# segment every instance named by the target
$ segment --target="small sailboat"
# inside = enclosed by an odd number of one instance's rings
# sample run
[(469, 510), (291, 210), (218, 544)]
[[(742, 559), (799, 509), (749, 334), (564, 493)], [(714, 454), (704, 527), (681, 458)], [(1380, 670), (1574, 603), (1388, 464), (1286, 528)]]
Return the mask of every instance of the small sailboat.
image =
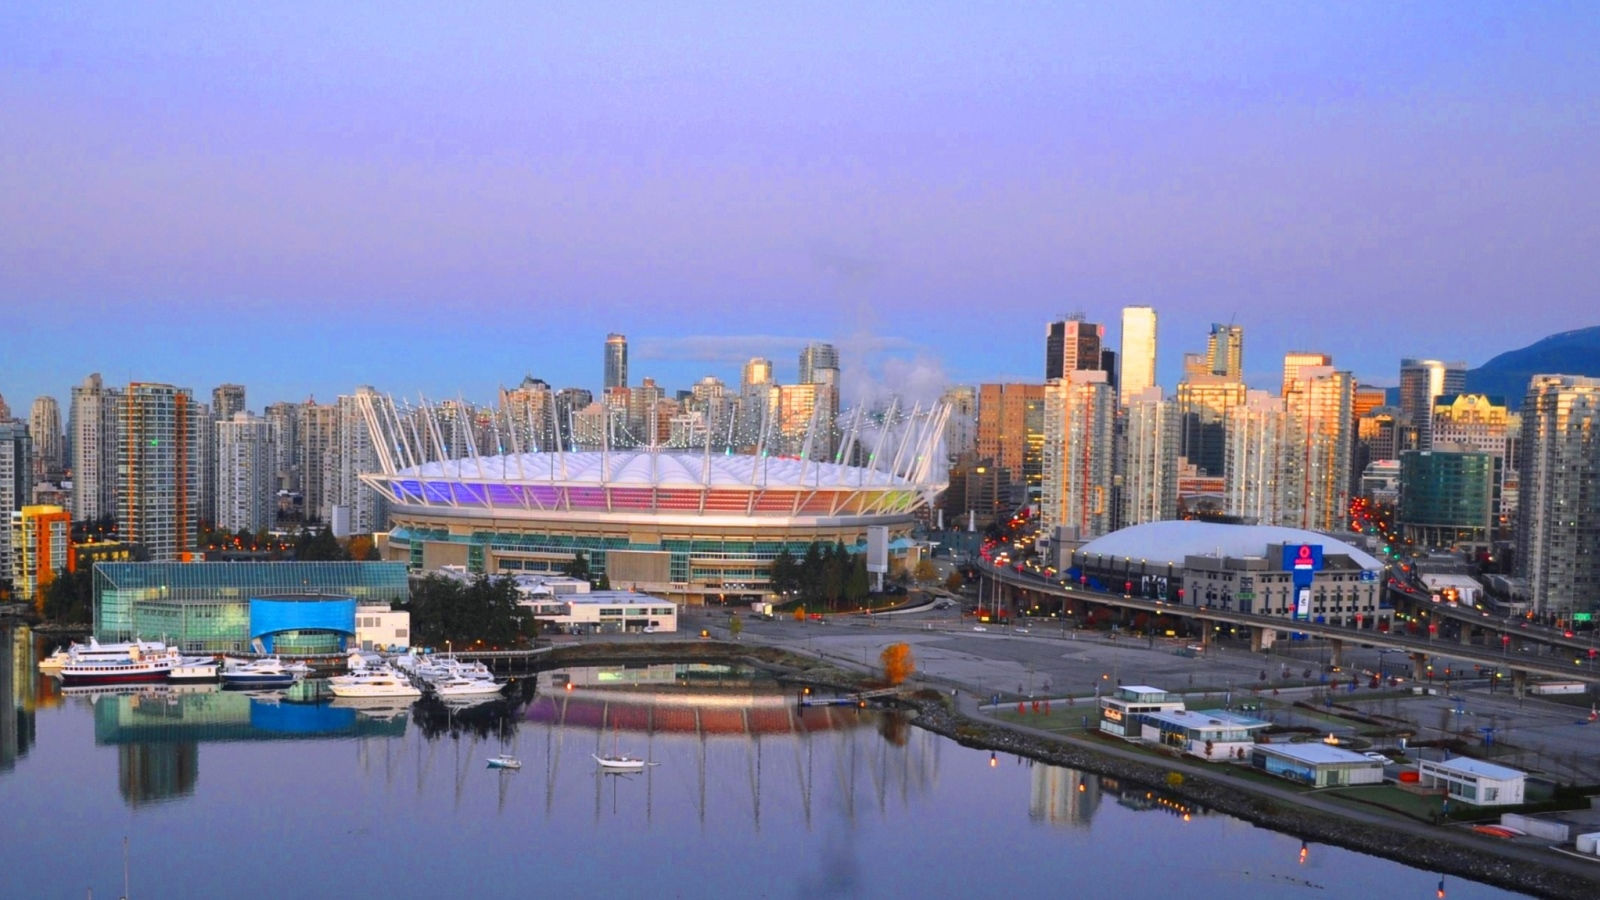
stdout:
[(646, 766), (655, 764), (623, 754), (614, 754), (604, 756), (591, 754), (602, 769), (615, 772), (634, 772), (643, 770)]
[(520, 769), (522, 765), (518, 758), (509, 754), (500, 754), (488, 759), (488, 767), (496, 769), (509, 769), (513, 770)]

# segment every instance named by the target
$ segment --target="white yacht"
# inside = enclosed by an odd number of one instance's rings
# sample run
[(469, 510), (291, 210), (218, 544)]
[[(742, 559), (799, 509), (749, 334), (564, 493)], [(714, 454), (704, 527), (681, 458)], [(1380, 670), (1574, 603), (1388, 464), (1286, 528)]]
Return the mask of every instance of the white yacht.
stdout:
[(405, 676), (385, 666), (379, 669), (370, 669), (329, 679), (330, 690), (335, 697), (420, 697), (421, 693)]
[(169, 676), (170, 680), (176, 682), (209, 682), (217, 680), (221, 665), (215, 657), (207, 656), (184, 656), (172, 669)]
[(462, 697), (479, 697), (499, 694), (503, 687), (489, 678), (460, 677), (456, 676), (430, 681), (429, 685), (432, 691), (442, 699)]
[(285, 664), (275, 656), (256, 660), (227, 659), (220, 675), (225, 687), (254, 688), (278, 688), (291, 686), (310, 669), (302, 663)]

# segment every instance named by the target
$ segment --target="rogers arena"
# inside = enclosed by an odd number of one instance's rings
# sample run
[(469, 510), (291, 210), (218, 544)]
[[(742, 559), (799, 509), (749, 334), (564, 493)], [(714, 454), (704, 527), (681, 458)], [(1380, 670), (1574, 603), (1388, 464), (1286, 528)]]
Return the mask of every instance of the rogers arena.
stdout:
[(906, 565), (917, 511), (948, 487), (937, 447), (947, 410), (915, 411), (876, 436), (860, 434), (859, 423), (846, 435), (839, 458), (866, 459), (866, 466), (713, 450), (643, 449), (575, 452), (549, 451), (421, 460), (416, 432), (388, 400), (375, 399), (366, 408), (381, 471), (360, 476), (388, 502), (391, 523), (383, 558), (408, 562), (415, 571), (456, 564), (478, 573), (560, 572), (581, 550), (595, 576), (605, 573), (614, 589), (632, 589), (691, 604), (759, 599), (767, 595), (769, 562), (785, 548), (799, 560), (812, 542), (841, 543), (852, 552), (867, 552), (869, 526), (885, 527), (889, 568)]

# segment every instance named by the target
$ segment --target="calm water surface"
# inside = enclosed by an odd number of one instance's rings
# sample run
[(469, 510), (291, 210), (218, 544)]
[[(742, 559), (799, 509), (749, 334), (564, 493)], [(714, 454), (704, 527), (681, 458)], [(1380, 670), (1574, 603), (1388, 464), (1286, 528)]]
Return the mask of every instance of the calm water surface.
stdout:
[[(131, 897), (403, 897), (618, 897), (1040, 896), (1335, 897), (1435, 898), (1438, 875), (1339, 849), (1296, 840), (1105, 778), (963, 748), (892, 717), (848, 708), (800, 710), (774, 686), (742, 673), (700, 666), (573, 669), (517, 684), (510, 699), (459, 710), (436, 704), (348, 706), (296, 695), (162, 691), (69, 695), (32, 671), (38, 649), (24, 633), (3, 636), (5, 694), (16, 707), (0, 731), (0, 895), (7, 897), (116, 897), (122, 891), (122, 840), (127, 835)], [(632, 777), (600, 774), (591, 755), (616, 749), (659, 763)], [(1512, 896), (1482, 885), (1446, 878), (1451, 899)], [(505, 748), (524, 762), (517, 773), (489, 770), (485, 760)]]

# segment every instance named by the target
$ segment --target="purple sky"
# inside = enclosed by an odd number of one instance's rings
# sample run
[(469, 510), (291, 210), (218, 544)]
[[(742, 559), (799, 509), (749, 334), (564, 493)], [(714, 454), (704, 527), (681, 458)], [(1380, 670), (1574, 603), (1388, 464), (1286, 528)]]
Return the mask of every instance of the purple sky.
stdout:
[(1041, 376), (1045, 321), (1076, 309), (1113, 327), (1124, 304), (1153, 304), (1161, 314), (1161, 380), (1169, 386), (1213, 319), (1243, 323), (1250, 379), (1274, 386), (1283, 350), (1322, 349), (1366, 380), (1392, 384), (1402, 354), (1483, 360), (1556, 331), (1595, 324), (1600, 236), (1600, 15), (1592, 3), (931, 5), (587, 4), (7, 4), (0, 15), (0, 391), (15, 408), (100, 370), (109, 381), (245, 382), (251, 407), (373, 383), (387, 392), (486, 398), (527, 371), (557, 385), (599, 386), (605, 332), (630, 335), (633, 373), (679, 388), (708, 373), (736, 382), (739, 359), (768, 354), (792, 378), (798, 344), (812, 336), (840, 343), (850, 379), (929, 389), (941, 382)]

